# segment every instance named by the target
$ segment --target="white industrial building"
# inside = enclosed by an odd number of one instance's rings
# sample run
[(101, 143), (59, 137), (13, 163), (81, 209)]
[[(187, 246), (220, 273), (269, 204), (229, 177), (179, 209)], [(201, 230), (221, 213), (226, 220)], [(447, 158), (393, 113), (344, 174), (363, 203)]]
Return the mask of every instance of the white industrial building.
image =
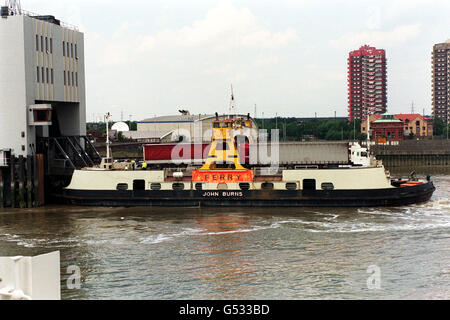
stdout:
[[(189, 112), (183, 110), (180, 115), (176, 115), (162, 116), (145, 119), (137, 122), (137, 131), (121, 132), (125, 137), (148, 142), (175, 142), (181, 139), (187, 142), (210, 142), (212, 135), (212, 122), (216, 119), (216, 115), (206, 114), (191, 115)], [(253, 118), (250, 118), (252, 122), (252, 128), (255, 129), (253, 133), (253, 138), (257, 138), (257, 131), (258, 127)], [(217, 115), (218, 119), (221, 120), (231, 117), (228, 115)], [(234, 117), (248, 118), (248, 115), (234, 115)]]
[(20, 8), (2, 7), (0, 22), (0, 149), (11, 149), (12, 155), (31, 155), (36, 153), (36, 142), (38, 137), (76, 136), (86, 134), (84, 43), (84, 35), (75, 27), (64, 24), (52, 16), (40, 16), (20, 10)]

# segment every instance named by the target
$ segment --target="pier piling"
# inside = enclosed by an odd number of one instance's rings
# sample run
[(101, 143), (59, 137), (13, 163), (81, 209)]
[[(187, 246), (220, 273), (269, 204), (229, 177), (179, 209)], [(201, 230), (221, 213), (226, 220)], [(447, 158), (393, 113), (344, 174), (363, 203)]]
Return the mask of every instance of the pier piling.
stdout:
[(24, 170), (24, 158), (23, 156), (19, 156), (18, 163), (18, 202), (19, 208), (24, 208), (26, 207), (25, 196), (25, 184), (24, 177), (25, 179)]
[(26, 182), (27, 200), (27, 208), (29, 208), (33, 207), (33, 201), (32, 197), (33, 191), (32, 172), (33, 164), (33, 157), (29, 156), (28, 156), (26, 162), (26, 176), (27, 184)]
[(0, 208), (4, 208), (5, 207), (4, 200), (4, 186), (3, 173), (1, 167), (0, 169)]
[(36, 168), (34, 173), (35, 177), (35, 182), (36, 206), (41, 206), (45, 204), (45, 195), (44, 174), (45, 174), (44, 169), (45, 171), (44, 164), (44, 155), (42, 154), (37, 154), (35, 158), (35, 164)]
[(16, 207), (16, 191), (15, 184), (16, 180), (15, 171), (15, 157), (13, 156), (11, 156), (10, 161), (10, 195), (11, 207), (14, 208)]
[(10, 207), (15, 208), (31, 208), (44, 205), (45, 201), (44, 179), (45, 177), (44, 158), (42, 154), (30, 156), (18, 156), (20, 157), (10, 156), (8, 166), (0, 169), (0, 208)]

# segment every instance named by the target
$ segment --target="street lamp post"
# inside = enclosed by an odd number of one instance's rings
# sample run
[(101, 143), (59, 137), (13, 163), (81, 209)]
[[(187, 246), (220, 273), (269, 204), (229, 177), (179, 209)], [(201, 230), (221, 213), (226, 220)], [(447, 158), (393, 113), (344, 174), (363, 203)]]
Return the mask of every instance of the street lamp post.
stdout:
[(264, 112), (262, 112), (262, 129), (264, 129)]

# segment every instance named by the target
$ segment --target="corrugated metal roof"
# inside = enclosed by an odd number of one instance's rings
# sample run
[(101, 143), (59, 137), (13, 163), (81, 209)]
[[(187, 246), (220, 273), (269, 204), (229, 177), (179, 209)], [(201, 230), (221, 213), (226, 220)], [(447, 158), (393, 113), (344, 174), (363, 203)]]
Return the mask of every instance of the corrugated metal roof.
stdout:
[(161, 139), (167, 135), (172, 133), (172, 131), (156, 131), (153, 130), (149, 131), (123, 131), (122, 134), (124, 137), (134, 139), (146, 139), (157, 138)]
[[(213, 114), (201, 114), (199, 115), (176, 115), (160, 116), (151, 118), (147, 118), (141, 121), (136, 122), (138, 123), (168, 123), (191, 122), (208, 119), (213, 118), (216, 116)], [(218, 116), (221, 118), (228, 117), (228, 115), (222, 115), (224, 114)], [(238, 115), (236, 116), (243, 117), (247, 117), (247, 115)]]
[(182, 122), (192, 122), (200, 120), (214, 116), (215, 115), (208, 115), (204, 114), (206, 115), (176, 115), (162, 116), (150, 118), (145, 119), (141, 121), (138, 121), (138, 123), (161, 123)]

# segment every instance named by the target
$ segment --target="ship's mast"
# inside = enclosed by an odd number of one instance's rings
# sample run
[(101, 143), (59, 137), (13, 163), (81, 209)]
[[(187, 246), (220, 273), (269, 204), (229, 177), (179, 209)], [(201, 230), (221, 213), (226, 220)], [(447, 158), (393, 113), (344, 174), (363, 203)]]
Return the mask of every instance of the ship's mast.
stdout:
[(109, 112), (104, 116), (106, 127), (106, 145), (107, 157), (109, 160), (110, 156), (110, 145), (109, 128), (109, 119), (111, 116)]
[(231, 85), (231, 97), (229, 111), (230, 118), (233, 115), (235, 115), (235, 104), (233, 90), (232, 83)]

